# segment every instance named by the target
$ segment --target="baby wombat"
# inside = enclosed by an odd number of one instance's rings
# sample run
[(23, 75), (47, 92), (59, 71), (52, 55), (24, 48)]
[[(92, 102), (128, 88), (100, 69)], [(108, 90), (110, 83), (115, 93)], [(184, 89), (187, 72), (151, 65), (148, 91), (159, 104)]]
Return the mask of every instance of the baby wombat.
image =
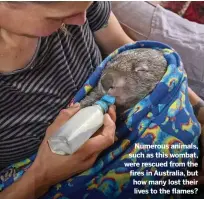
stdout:
[(138, 49), (130, 50), (123, 52), (115, 56), (114, 59), (107, 63), (107, 65), (102, 74), (97, 86), (93, 89), (91, 93), (84, 98), (80, 103), (82, 107), (91, 106), (95, 101), (100, 99), (104, 94), (108, 94), (116, 97), (116, 101), (117, 113), (122, 113), (138, 102), (152, 91), (156, 85), (162, 78), (166, 70), (167, 63), (161, 51), (156, 50), (144, 48)]

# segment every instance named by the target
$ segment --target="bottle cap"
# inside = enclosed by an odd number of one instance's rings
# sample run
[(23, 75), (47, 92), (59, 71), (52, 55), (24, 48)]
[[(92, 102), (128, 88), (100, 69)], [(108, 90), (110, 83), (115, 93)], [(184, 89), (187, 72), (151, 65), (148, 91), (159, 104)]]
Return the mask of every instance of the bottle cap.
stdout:
[(105, 95), (98, 101), (94, 103), (98, 105), (104, 110), (105, 114), (108, 110), (109, 106), (115, 103), (115, 97), (109, 95)]

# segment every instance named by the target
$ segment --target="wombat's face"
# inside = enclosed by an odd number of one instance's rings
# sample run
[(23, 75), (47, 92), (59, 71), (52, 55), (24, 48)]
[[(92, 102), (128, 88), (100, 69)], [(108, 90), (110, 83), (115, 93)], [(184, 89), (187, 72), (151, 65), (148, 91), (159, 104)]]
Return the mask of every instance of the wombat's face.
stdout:
[(160, 81), (164, 74), (166, 70), (166, 61), (163, 56), (159, 51), (150, 49), (140, 49), (136, 50), (131, 50), (120, 54), (115, 57), (112, 61), (107, 64), (107, 67), (102, 75), (101, 79), (99, 83), (99, 88), (104, 94), (108, 94), (116, 97), (116, 106), (120, 106), (124, 107), (129, 108), (140, 100), (152, 91), (156, 84)]
[(108, 94), (115, 97), (116, 99), (116, 105), (118, 105), (120, 106), (130, 102), (134, 101), (136, 97), (135, 96), (137, 85), (137, 80), (131, 77), (132, 74), (129, 72), (124, 72), (116, 70), (111, 69), (107, 69), (105, 73), (104, 73), (102, 77), (99, 85), (104, 94)]

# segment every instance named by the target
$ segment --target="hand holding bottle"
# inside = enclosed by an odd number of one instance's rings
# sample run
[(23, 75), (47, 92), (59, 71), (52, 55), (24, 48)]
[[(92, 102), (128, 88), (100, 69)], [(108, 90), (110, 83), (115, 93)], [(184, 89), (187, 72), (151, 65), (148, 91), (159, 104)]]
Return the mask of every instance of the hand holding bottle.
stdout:
[(91, 106), (86, 107), (80, 110), (69, 120), (59, 129), (54, 134), (48, 141), (50, 148), (52, 152), (61, 155), (67, 155), (72, 154), (76, 151), (103, 125), (104, 118), (104, 114), (108, 111), (109, 106), (114, 104), (115, 102), (115, 97), (113, 97), (109, 95), (104, 95), (101, 99), (97, 101)]
[(44, 139), (39, 148), (36, 159), (20, 180), (15, 183), (2, 192), (0, 194), (0, 198), (8, 199), (11, 198), (38, 198), (46, 192), (48, 191), (49, 187), (63, 180), (68, 179), (74, 175), (86, 170), (91, 167), (94, 163), (100, 152), (112, 145), (114, 142), (115, 129), (115, 125), (116, 115), (113, 106), (110, 107), (108, 113), (110, 114), (105, 114), (104, 121), (104, 126), (98, 130), (96, 134), (91, 138), (79, 149), (75, 153), (71, 155), (65, 156), (57, 155), (52, 153), (48, 145), (48, 140), (53, 134), (58, 129), (68, 120), (80, 110), (79, 106), (71, 107), (67, 109), (62, 110), (53, 123), (48, 128)]
[(74, 153), (72, 155), (64, 156), (59, 155), (52, 153), (48, 145), (48, 140), (56, 131), (61, 126), (68, 120), (78, 112), (81, 108), (76, 106), (77, 107), (71, 107), (67, 109), (62, 110), (56, 119), (53, 123), (47, 130), (45, 138), (40, 147), (36, 158), (32, 167), (36, 170), (38, 170), (38, 174), (43, 176), (43, 178), (48, 182), (50, 186), (61, 181), (66, 179), (91, 167), (94, 163), (100, 152), (111, 146), (114, 142), (115, 131), (115, 127), (116, 115), (114, 106), (110, 106), (108, 113), (104, 117), (104, 125), (87, 141)]

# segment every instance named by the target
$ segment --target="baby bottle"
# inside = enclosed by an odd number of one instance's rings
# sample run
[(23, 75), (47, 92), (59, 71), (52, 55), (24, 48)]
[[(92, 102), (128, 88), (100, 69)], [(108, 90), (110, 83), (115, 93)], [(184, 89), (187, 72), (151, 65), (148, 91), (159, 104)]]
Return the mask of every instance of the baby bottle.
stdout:
[(114, 104), (115, 102), (115, 98), (109, 95), (105, 95), (98, 101), (96, 101), (94, 105), (87, 107), (84, 108), (80, 110), (70, 119), (51, 137), (49, 138), (48, 143), (50, 148), (52, 152), (61, 155), (66, 155), (74, 153), (81, 146), (103, 125), (104, 115), (107, 111), (110, 105)]

